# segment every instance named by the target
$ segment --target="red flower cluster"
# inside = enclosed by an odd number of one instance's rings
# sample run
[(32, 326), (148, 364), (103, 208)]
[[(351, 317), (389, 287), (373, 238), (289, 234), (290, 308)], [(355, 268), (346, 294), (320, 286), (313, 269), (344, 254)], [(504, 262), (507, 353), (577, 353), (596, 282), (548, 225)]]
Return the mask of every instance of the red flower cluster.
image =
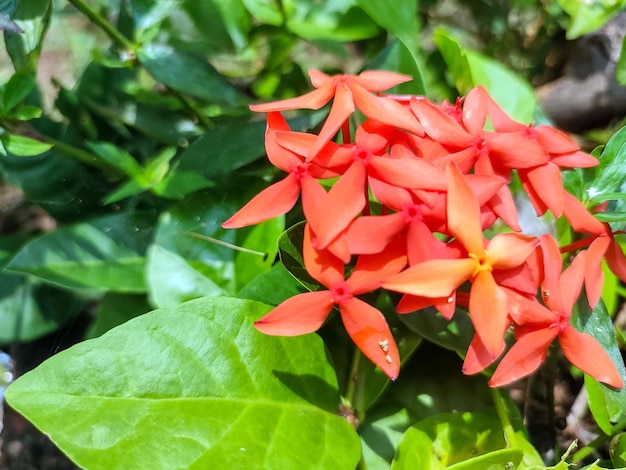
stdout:
[[(263, 191), (222, 225), (231, 229), (257, 223), (288, 212), (300, 197), (306, 221), (303, 252), (305, 268), (326, 289), (291, 297), (254, 324), (259, 331), (274, 335), (298, 335), (318, 330), (335, 305), (350, 336), (363, 353), (393, 379), (398, 376), (400, 363), (396, 344), (382, 313), (357, 296), (382, 288), (404, 294), (397, 307), (399, 313), (409, 313), (432, 305), (450, 320), (458, 304), (466, 305), (476, 333), (468, 350), (463, 371), (475, 374), (494, 362), (505, 350), (504, 333), (513, 326), (516, 340), (499, 364), (489, 384), (501, 386), (534, 372), (545, 359), (549, 345), (558, 338), (565, 356), (584, 372), (609, 385), (622, 388), (621, 376), (605, 351), (592, 336), (577, 331), (569, 322), (572, 310), (584, 281), (591, 306), (598, 301), (602, 285), (601, 266), (602, 257), (622, 280), (626, 280), (626, 260), (609, 227), (595, 219), (578, 200), (564, 190), (560, 172), (561, 167), (593, 167), (598, 161), (581, 150), (568, 136), (549, 126), (527, 126), (510, 119), (480, 86), (454, 105), (436, 105), (419, 96), (380, 95), (382, 91), (411, 79), (404, 75), (380, 71), (351, 75), (328, 76), (316, 70), (309, 73), (316, 90), (299, 97), (250, 107), (255, 111), (267, 112), (266, 150), (270, 162), (289, 175)], [(534, 208), (540, 216), (549, 209), (556, 218), (564, 216), (578, 233), (590, 235), (564, 250), (579, 251), (569, 267), (562, 273), (563, 259), (556, 241), (548, 235), (534, 237), (522, 234), (509, 184), (515, 170)], [(332, 100), (332, 107), (319, 135), (291, 131), (279, 111), (302, 108), (318, 109)], [(358, 109), (366, 118), (351, 135), (350, 120)], [(501, 219), (498, 234), (487, 240), (483, 233)], [(336, 178), (328, 192), (319, 180)], [(354, 267), (346, 278), (345, 267), (356, 258)], [(343, 144), (332, 140), (341, 129)], [(469, 294), (456, 295), (469, 282)]]

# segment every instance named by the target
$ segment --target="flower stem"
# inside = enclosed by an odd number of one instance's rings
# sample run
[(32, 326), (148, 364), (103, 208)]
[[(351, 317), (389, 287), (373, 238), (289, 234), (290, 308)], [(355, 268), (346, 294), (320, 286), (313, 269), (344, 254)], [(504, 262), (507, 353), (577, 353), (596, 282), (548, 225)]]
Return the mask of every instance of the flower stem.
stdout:
[(345, 397), (344, 397), (348, 405), (353, 411), (358, 421), (362, 421), (364, 418), (363, 399), (363, 385), (362, 378), (359, 373), (359, 369), (361, 364), (362, 352), (356, 347), (353, 355), (346, 388)]
[(134, 46), (132, 42), (122, 34), (96, 11), (92, 9), (82, 0), (68, 0), (74, 7), (86, 16), (95, 24), (101, 28), (117, 45), (123, 49), (130, 51), (134, 51)]
[(505, 404), (499, 388), (493, 388), (491, 389), (493, 401), (501, 424), (503, 429), (505, 440), (510, 448), (515, 441), (515, 432), (512, 425), (510, 421), (507, 413)]

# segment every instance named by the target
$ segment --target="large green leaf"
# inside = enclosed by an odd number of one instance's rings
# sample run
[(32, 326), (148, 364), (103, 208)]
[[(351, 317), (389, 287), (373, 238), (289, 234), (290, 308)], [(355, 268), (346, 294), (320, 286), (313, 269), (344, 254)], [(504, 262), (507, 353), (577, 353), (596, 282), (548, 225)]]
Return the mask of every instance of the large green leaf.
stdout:
[(46, 280), (71, 288), (90, 287), (127, 292), (145, 291), (144, 272), (145, 261), (144, 256), (147, 240), (151, 233), (152, 218), (144, 215), (121, 213), (58, 229), (43, 235), (27, 244), (21, 249), (6, 268), (10, 270), (34, 275)]
[(566, 34), (568, 39), (572, 40), (582, 35), (593, 31), (601, 27), (626, 6), (626, 2), (622, 0), (596, 1), (564, 0), (557, 0), (557, 3), (568, 13), (571, 18), (570, 24), (568, 25)]
[[(47, 434), (77, 463), (91, 470), (143, 468), (194, 469), (219, 468), (274, 469), (285, 468), (354, 469), (360, 457), (358, 438), (351, 426), (336, 414), (339, 403), (335, 374), (326, 359), (322, 341), (315, 335), (289, 338), (265, 336), (255, 330), (251, 323), (271, 308), (257, 302), (221, 297), (193, 300), (174, 309), (158, 310), (129, 321), (96, 339), (87, 341), (60, 353), (12, 384), (6, 392), (7, 401)], [(78, 417), (68, 425), (67, 416)]]

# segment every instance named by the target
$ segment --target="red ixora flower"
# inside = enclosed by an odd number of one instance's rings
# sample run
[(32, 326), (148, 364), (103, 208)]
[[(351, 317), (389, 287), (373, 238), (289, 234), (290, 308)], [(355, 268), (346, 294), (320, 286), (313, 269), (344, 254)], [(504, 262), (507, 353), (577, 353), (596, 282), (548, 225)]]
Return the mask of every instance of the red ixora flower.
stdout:
[(614, 364), (606, 352), (593, 336), (577, 331), (570, 323), (571, 313), (582, 287), (585, 268), (585, 252), (579, 253), (568, 268), (561, 273), (562, 265), (561, 255), (556, 241), (550, 235), (543, 235), (540, 239), (541, 250), (543, 255), (544, 279), (541, 285), (542, 298), (546, 307), (542, 306), (536, 299), (524, 301), (522, 297), (519, 312), (513, 317), (516, 324), (516, 341), (497, 367), (489, 383), (492, 386), (503, 386), (528, 375), (535, 371), (545, 361), (550, 344), (558, 338), (563, 354), (574, 365), (597, 380), (618, 388), (623, 388), (623, 381)]
[(286, 300), (262, 318), (255, 322), (255, 326), (260, 332), (271, 335), (294, 336), (313, 332), (321, 327), (334, 306), (338, 306), (342, 320), (347, 332), (359, 349), (391, 379), (395, 380), (398, 376), (400, 364), (398, 349), (382, 312), (355, 296), (378, 289), (386, 278), (401, 271), (406, 266), (406, 255), (402, 244), (393, 244), (382, 254), (360, 256), (350, 276), (344, 280), (344, 263), (326, 250), (316, 250), (311, 243), (311, 231), (307, 223), (305, 227), (303, 250), (304, 264), (309, 274), (328, 289), (300, 294)]
[(313, 158), (335, 135), (344, 124), (350, 115), (355, 112), (355, 106), (367, 117), (398, 128), (409, 131), (417, 135), (423, 135), (422, 127), (411, 113), (399, 103), (390, 98), (373, 95), (402, 83), (412, 80), (411, 76), (385, 71), (365, 71), (358, 75), (338, 75), (330, 76), (317, 70), (309, 70), (309, 76), (315, 90), (298, 97), (267, 103), (249, 106), (251, 110), (257, 112), (281, 111), (295, 109), (320, 109), (332, 99), (333, 103), (327, 119), (319, 133), (317, 142), (309, 151), (309, 158)]

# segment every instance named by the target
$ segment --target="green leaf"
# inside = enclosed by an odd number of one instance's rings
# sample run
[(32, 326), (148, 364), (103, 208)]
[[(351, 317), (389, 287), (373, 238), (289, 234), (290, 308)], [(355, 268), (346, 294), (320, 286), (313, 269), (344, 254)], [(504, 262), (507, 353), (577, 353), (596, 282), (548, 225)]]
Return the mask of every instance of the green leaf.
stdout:
[(210, 102), (224, 103), (233, 106), (245, 106), (249, 101), (241, 92), (218, 73), (209, 63), (194, 56), (185, 54), (169, 47), (149, 44), (137, 51), (138, 58), (142, 65), (154, 79), (173, 89), (183, 93), (192, 95)]
[(164, 198), (180, 199), (198, 190), (214, 186), (215, 183), (206, 179), (202, 176), (195, 172), (187, 171), (179, 171), (174, 167), (163, 179), (160, 183), (153, 187), (152, 191), (157, 195)]
[(0, 272), (0, 323), (2, 327), (0, 331), (0, 344), (11, 344), (34, 340), (57, 329), (80, 311), (84, 306), (85, 302), (79, 299), (66, 290), (62, 290), (39, 282), (26, 276), (5, 272)]
[[(79, 465), (90, 469), (167, 468), (203, 469), (210, 468), (287, 468), (354, 469), (360, 457), (358, 437), (347, 421), (336, 415), (339, 399), (334, 371), (326, 359), (322, 341), (315, 334), (291, 338), (265, 336), (254, 330), (252, 323), (271, 308), (257, 302), (226, 298), (212, 297), (192, 301), (173, 309), (158, 310), (129, 321), (98, 338), (84, 342), (52, 357), (35, 370), (21, 377), (7, 389), (6, 400), (42, 430)], [(81, 416), (71, 426), (67, 426), (66, 416)]]
[(533, 89), (527, 82), (495, 60), (462, 46), (454, 36), (444, 28), (438, 28), (434, 34), (434, 40), (443, 56), (449, 71), (459, 92), (464, 95), (473, 87), (480, 85), (486, 88), (495, 101), (514, 119), (524, 123), (532, 122), (537, 104)]
[(358, 8), (356, 0), (335, 0), (331, 2), (322, 2), (312, 3), (307, 0), (282, 0), (281, 5), (285, 16), (287, 29), (291, 32), (305, 39), (312, 40), (354, 41), (373, 37), (378, 34), (379, 29), (369, 16), (364, 13), (362, 9)]
[(4, 31), (5, 45), (16, 71), (21, 71), (29, 68), (34, 70), (36, 67), (36, 62), (37, 58), (45, 32), (47, 28), (52, 8), (52, 0), (22, 0), (17, 3), (17, 7), (12, 16), (12, 20), (19, 28), (21, 32)]
[(131, 319), (148, 312), (152, 309), (146, 299), (145, 295), (110, 293), (105, 295), (96, 312), (96, 320), (89, 328), (86, 334), (86, 338), (92, 338), (100, 336), (111, 329)]
[[(466, 413), (448, 413), (425, 419), (417, 423), (407, 430), (402, 441), (399, 446), (391, 468), (395, 470), (431, 469), (436, 470), (447, 468), (452, 465), (480, 455), (486, 454), (506, 447), (501, 427), (497, 419), (489, 416), (476, 413), (464, 412)], [(518, 450), (516, 455), (520, 455)]]
[(36, 86), (35, 73), (31, 70), (25, 70), (14, 73), (5, 86), (2, 98), (2, 107), (5, 112), (10, 112), (34, 90)]
[(244, 5), (254, 18), (258, 22), (276, 26), (280, 26), (284, 22), (284, 18), (279, 0), (243, 0)]
[(497, 470), (509, 468), (514, 468), (521, 462), (523, 454), (520, 450), (514, 449), (501, 449), (481, 455), (453, 465), (446, 467), (446, 470)]
[(398, 85), (389, 91), (391, 93), (405, 94), (424, 95), (426, 92), (422, 82), (420, 69), (409, 49), (399, 40), (395, 40), (368, 64), (368, 69), (375, 70), (388, 70), (409, 75), (415, 77), (412, 81)]
[(239, 298), (259, 301), (267, 304), (276, 306), (291, 297), (304, 292), (305, 290), (301, 285), (285, 268), (282, 263), (277, 263), (268, 271), (258, 275), (243, 287), (237, 294)]
[[(151, 250), (149, 254), (148, 277), (150, 296), (159, 305), (169, 305), (177, 299), (182, 301), (205, 295), (215, 295), (221, 293), (235, 294), (257, 275), (269, 270), (277, 253), (277, 240), (284, 226), (284, 218), (280, 217), (255, 226), (236, 230), (221, 229), (221, 224), (243, 204), (242, 199), (258, 188), (254, 185), (245, 189), (238, 187), (221, 187), (212, 192), (208, 191), (196, 194), (172, 206), (170, 210), (161, 214), (154, 243), (164, 250)], [(174, 282), (170, 276), (171, 269), (181, 276), (181, 282)]]
[(304, 265), (302, 254), (304, 231), (305, 222), (303, 221), (286, 230), (280, 237), (278, 241), (278, 245), (281, 261), (285, 267), (304, 287), (310, 291), (316, 291), (319, 287), (319, 283), (309, 275)]
[(182, 257), (158, 245), (152, 245), (148, 251), (147, 272), (147, 282), (149, 286), (150, 300), (152, 304), (158, 307), (174, 307), (179, 304), (200, 297), (214, 295), (223, 295), (227, 292), (191, 265)]
[(586, 184), (585, 195), (593, 200), (598, 200), (612, 193), (621, 193), (624, 187), (626, 176), (626, 127), (623, 127), (611, 137), (602, 151), (599, 158), (600, 165), (592, 170), (595, 177), (591, 182)]
[(132, 7), (133, 16), (135, 23), (136, 34), (139, 39), (144, 31), (159, 25), (173, 13), (183, 2), (183, 0), (130, 0), (130, 4)]
[[(614, 363), (622, 378), (626, 384), (626, 369), (618, 346), (612, 321), (601, 299), (591, 311), (583, 294), (577, 303), (577, 311), (572, 320), (573, 325), (579, 330), (592, 335), (600, 343)], [(590, 410), (603, 431), (611, 427), (610, 422), (616, 421), (620, 413), (626, 413), (626, 389), (617, 390), (597, 382), (591, 377), (586, 377), (585, 382), (588, 386)]]
[(51, 282), (72, 288), (91, 287), (124, 292), (141, 292), (145, 290), (144, 273), (145, 262), (144, 255), (147, 240), (151, 233), (152, 219), (144, 215), (122, 213), (103, 217), (95, 220), (57, 229), (53, 232), (45, 234), (25, 245), (7, 267), (8, 270), (31, 274)]
[(4, 153), (4, 156), (8, 153), (22, 157), (39, 155), (51, 149), (54, 145), (43, 142), (27, 137), (10, 134), (0, 135), (0, 142), (5, 151), (3, 152), (0, 148), (0, 153)]
[(219, 11), (224, 25), (229, 34), (232, 42), (236, 49), (242, 49), (246, 44), (248, 40), (248, 35), (251, 28), (251, 20), (242, 0), (232, 0), (228, 2), (224, 2), (219, 0), (211, 0)]
[(615, 436), (611, 440), (609, 448), (609, 452), (611, 456), (611, 460), (615, 467), (626, 467), (626, 433), (620, 433)]
[(557, 2), (568, 14), (571, 18), (571, 21), (567, 28), (566, 38), (572, 40), (595, 30), (601, 27), (626, 6), (626, 2), (622, 0), (596, 1), (588, 2), (584, 2), (577, 0), (557, 0)]
[(89, 150), (95, 154), (103, 160), (109, 165), (115, 168), (125, 174), (134, 178), (139, 176), (143, 171), (141, 166), (133, 156), (125, 150), (120, 148), (109, 142), (86, 141), (85, 144)]

